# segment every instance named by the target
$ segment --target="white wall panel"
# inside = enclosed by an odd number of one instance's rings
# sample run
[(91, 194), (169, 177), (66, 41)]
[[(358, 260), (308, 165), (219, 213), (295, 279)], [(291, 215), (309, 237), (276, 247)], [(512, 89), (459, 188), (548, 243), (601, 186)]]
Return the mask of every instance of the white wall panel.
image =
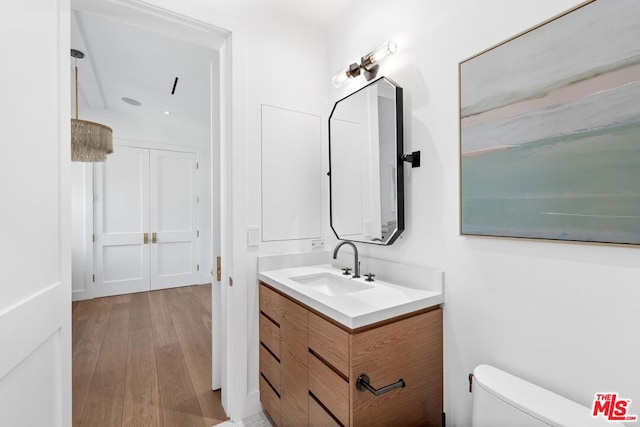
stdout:
[(321, 237), (321, 186), (322, 174), (321, 170), (320, 117), (313, 115), (262, 104), (262, 241), (269, 241), (307, 239)]

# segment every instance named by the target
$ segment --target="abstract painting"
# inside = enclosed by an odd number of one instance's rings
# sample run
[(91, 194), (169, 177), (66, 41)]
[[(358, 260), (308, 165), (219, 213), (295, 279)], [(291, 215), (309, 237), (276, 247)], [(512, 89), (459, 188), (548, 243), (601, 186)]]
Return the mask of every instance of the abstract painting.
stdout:
[(585, 4), (460, 63), (460, 115), (461, 233), (466, 235), (498, 236), (593, 242), (640, 244), (640, 0), (595, 0)]

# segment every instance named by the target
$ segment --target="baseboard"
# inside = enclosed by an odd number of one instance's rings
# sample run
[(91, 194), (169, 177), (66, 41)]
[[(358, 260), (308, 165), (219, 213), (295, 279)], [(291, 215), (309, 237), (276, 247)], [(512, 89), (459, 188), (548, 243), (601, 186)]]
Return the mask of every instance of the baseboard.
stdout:
[(79, 301), (83, 300), (92, 299), (95, 297), (87, 290), (72, 290), (72, 301)]
[(260, 394), (258, 390), (250, 393), (246, 396), (244, 409), (243, 410), (243, 419), (264, 411), (262, 405), (260, 401)]

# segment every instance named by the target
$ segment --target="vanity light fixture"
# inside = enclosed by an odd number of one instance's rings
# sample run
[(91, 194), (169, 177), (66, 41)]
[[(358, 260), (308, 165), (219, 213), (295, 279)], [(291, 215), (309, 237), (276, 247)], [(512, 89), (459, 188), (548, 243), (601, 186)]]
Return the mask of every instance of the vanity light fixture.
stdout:
[(361, 64), (353, 63), (332, 78), (332, 84), (337, 88), (350, 78), (354, 78), (360, 75), (362, 69), (364, 71), (364, 75), (367, 81), (369, 81), (376, 77), (377, 72), (379, 68), (379, 61), (397, 51), (397, 46), (393, 41), (389, 41), (378, 47), (378, 48), (362, 57), (360, 63)]

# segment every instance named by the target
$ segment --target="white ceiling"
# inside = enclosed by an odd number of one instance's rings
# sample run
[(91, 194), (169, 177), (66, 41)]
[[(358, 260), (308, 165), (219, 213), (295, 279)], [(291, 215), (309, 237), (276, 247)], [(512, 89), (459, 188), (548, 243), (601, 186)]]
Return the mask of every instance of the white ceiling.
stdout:
[[(78, 62), (81, 101), (80, 118), (83, 106), (109, 110), (165, 126), (198, 128), (208, 132), (210, 119), (210, 102), (211, 60), (218, 52), (162, 34), (150, 31), (90, 12), (74, 10), (72, 15), (71, 34), (71, 47), (83, 51), (86, 57)], [(133, 98), (141, 103), (140, 108), (122, 102), (122, 97)], [(174, 96), (171, 93), (176, 76), (178, 80)], [(164, 110), (172, 112), (170, 116), (164, 114)], [(71, 59), (72, 67), (76, 60)]]
[(238, 16), (272, 14), (286, 15), (292, 18), (322, 26), (326, 26), (332, 22), (353, 0), (197, 0), (204, 4), (211, 6), (217, 9), (222, 10), (231, 15)]
[[(187, 25), (154, 16), (139, 8), (115, 6), (113, 2), (102, 0), (72, 0), (71, 33), (71, 47), (83, 51), (87, 57), (78, 61), (80, 89), (80, 119), (84, 107), (109, 110), (161, 125), (194, 130), (201, 134), (208, 134), (210, 123), (210, 100), (211, 62), (223, 40), (223, 35), (194, 23)], [(308, 22), (321, 27), (329, 24), (353, 0), (195, 0), (233, 16), (249, 16), (260, 19), (265, 16), (273, 15)], [(122, 97), (134, 98), (143, 104), (139, 108), (122, 102)], [(179, 78), (175, 94), (171, 95), (175, 76)], [(171, 111), (170, 117), (163, 114), (164, 110)], [(75, 61), (70, 57), (72, 68)]]

